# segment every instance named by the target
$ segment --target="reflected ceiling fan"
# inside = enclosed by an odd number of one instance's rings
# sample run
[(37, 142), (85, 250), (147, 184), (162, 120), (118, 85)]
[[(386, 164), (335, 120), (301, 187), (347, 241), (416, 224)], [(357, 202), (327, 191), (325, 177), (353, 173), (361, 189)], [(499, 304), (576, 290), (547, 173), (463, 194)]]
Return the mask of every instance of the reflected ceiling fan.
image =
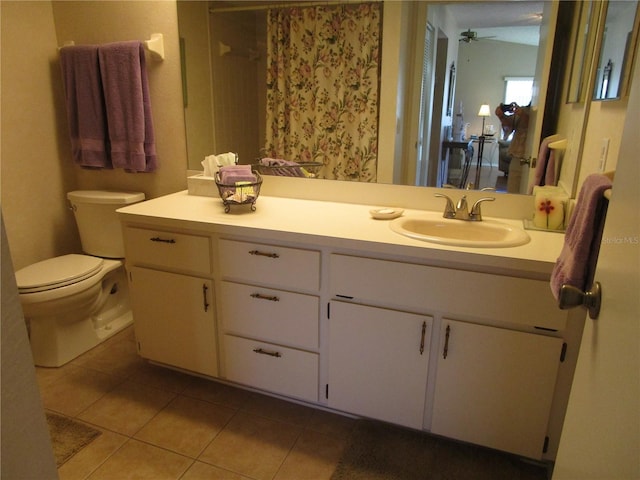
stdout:
[(482, 39), (486, 39), (495, 38), (495, 36), (492, 36), (478, 37), (477, 32), (473, 31), (469, 29), (460, 33), (461, 38), (458, 40), (461, 42), (469, 43), (472, 41), (477, 41)]

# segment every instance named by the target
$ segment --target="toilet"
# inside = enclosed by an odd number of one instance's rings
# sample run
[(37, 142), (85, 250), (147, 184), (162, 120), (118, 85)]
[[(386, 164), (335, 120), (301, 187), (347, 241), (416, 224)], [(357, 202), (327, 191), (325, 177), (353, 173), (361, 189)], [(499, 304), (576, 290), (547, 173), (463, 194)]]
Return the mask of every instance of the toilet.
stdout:
[(133, 319), (129, 303), (128, 286), (124, 264), (124, 247), (120, 223), (116, 210), (121, 207), (142, 201), (145, 197), (143, 193), (86, 190), (69, 192), (67, 196), (76, 220), (84, 254), (70, 254), (52, 258), (30, 265), (16, 272), (19, 295), (28, 329), (33, 358), (36, 365), (46, 367), (60, 367), (94, 347), (132, 323)]

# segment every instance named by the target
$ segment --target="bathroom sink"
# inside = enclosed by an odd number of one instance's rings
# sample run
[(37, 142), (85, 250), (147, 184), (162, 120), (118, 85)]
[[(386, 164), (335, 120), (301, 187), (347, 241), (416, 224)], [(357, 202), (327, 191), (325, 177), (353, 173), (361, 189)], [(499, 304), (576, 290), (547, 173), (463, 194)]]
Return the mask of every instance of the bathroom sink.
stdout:
[(428, 213), (417, 217), (401, 217), (391, 222), (389, 227), (396, 233), (412, 238), (434, 243), (456, 246), (488, 248), (512, 247), (528, 243), (530, 238), (523, 228), (493, 220), (467, 221), (443, 218), (441, 214), (435, 213)]

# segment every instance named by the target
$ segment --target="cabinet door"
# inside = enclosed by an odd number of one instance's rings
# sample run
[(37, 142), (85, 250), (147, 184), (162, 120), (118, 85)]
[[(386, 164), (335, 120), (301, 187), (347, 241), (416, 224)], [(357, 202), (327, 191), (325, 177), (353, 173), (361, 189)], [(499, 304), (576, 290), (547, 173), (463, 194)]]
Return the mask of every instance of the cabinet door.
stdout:
[(559, 366), (563, 339), (455, 321), (444, 319), (442, 326), (435, 390), (431, 432), (437, 434), (510, 452), (532, 458), (541, 458), (547, 430), (550, 409)]
[(333, 301), (330, 305), (329, 338), (328, 405), (333, 408), (418, 429), (422, 429), (427, 376), (432, 318), (403, 312)]
[(130, 276), (131, 296), (135, 330), (139, 353), (142, 357), (195, 372), (213, 376), (218, 376), (212, 281), (205, 279), (136, 267), (132, 267)]

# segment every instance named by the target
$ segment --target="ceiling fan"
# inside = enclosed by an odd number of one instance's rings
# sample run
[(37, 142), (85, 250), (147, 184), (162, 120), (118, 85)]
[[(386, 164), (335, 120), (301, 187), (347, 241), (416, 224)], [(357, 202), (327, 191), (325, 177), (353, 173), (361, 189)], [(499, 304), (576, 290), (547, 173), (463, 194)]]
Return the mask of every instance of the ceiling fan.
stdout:
[(473, 31), (470, 28), (466, 31), (461, 32), (459, 41), (467, 43), (469, 43), (472, 41), (477, 41), (482, 39), (486, 39), (495, 38), (494, 36), (490, 36), (480, 37), (477, 36), (477, 32)]

